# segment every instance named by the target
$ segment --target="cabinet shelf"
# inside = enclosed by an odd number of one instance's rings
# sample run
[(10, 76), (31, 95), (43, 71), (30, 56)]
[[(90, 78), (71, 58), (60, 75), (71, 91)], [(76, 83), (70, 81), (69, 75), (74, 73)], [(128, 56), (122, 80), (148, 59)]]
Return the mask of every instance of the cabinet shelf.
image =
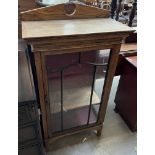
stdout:
[[(90, 105), (86, 106), (85, 106), (74, 109), (68, 110), (66, 113), (64, 110), (63, 115), (63, 130), (71, 129), (72, 128), (81, 126), (86, 125), (87, 125), (88, 116), (89, 106)], [(52, 123), (52, 133), (59, 132), (61, 132), (61, 114), (62, 113), (59, 112), (51, 114), (52, 121), (51, 125)], [(99, 106), (99, 104), (96, 104), (92, 106), (90, 114), (89, 124), (91, 124), (96, 123), (97, 119), (97, 115)]]

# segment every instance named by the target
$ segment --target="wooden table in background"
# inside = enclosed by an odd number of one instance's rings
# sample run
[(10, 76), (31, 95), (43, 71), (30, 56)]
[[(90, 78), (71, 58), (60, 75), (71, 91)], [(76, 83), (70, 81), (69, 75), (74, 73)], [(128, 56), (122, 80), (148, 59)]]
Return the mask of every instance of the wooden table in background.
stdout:
[(136, 131), (137, 129), (137, 56), (127, 56), (129, 57), (124, 57), (123, 61), (121, 65), (121, 75), (119, 83), (116, 94), (115, 101), (116, 105), (115, 107), (115, 111), (119, 113), (125, 121), (129, 127), (132, 131)]

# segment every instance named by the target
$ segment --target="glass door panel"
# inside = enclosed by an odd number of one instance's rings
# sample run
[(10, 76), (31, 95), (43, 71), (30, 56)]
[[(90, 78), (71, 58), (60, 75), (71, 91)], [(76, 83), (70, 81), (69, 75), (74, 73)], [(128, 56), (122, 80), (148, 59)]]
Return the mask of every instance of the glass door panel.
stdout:
[[(109, 51), (105, 52), (106, 51), (92, 51), (90, 52), (76, 53), (56, 55), (47, 55), (45, 58), (45, 63), (47, 71), (48, 83), (48, 87), (50, 104), (51, 120), (52, 133), (59, 132), (72, 128), (95, 123), (97, 122), (98, 115), (104, 83), (109, 55)], [(102, 54), (106, 52), (108, 54)]]

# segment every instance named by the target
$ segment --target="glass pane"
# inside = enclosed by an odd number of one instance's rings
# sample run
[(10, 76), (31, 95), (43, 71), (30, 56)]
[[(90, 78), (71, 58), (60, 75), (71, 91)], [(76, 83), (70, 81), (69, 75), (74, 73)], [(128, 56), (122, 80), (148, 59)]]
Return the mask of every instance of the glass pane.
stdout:
[[(93, 120), (95, 121), (91, 123), (95, 123), (97, 120), (100, 106), (101, 102), (101, 98), (103, 101), (104, 99), (102, 99), (102, 94), (104, 85), (105, 79), (106, 74), (108, 65), (107, 65), (108, 63), (110, 51), (109, 49), (106, 50), (101, 50), (97, 53), (96, 62), (98, 64), (105, 64), (102, 66), (98, 66), (96, 70), (95, 79), (94, 91), (98, 97), (99, 98), (99, 102), (94, 102), (94, 100), (93, 101), (91, 109), (92, 113), (91, 111), (91, 116), (94, 112), (95, 113), (97, 117), (96, 116), (96, 120)], [(94, 98), (94, 96), (92, 97)]]
[[(64, 71), (64, 115), (64, 129), (66, 129), (79, 126), (82, 125), (87, 125), (89, 106), (91, 90), (92, 78), (92, 74), (93, 66), (82, 64), (78, 64), (74, 66), (69, 68)], [(72, 72), (72, 74), (68, 74)]]
[(88, 125), (97, 121), (98, 113), (101, 100), (101, 96), (103, 88), (109, 54), (109, 51), (90, 51), (92, 52), (74, 53), (70, 54), (52, 55), (47, 55), (45, 58), (46, 67), (47, 71), (49, 92), (50, 105), (52, 133), (57, 132), (76, 127), (84, 125)]

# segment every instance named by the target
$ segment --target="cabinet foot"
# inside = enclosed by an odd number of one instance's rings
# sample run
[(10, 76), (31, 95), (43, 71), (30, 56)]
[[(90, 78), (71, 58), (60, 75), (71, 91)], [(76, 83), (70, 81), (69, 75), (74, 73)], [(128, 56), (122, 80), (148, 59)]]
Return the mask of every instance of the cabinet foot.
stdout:
[(50, 151), (50, 145), (46, 139), (45, 144), (45, 148), (46, 152)]
[(100, 137), (102, 133), (102, 126), (101, 128), (97, 130), (97, 136)]

